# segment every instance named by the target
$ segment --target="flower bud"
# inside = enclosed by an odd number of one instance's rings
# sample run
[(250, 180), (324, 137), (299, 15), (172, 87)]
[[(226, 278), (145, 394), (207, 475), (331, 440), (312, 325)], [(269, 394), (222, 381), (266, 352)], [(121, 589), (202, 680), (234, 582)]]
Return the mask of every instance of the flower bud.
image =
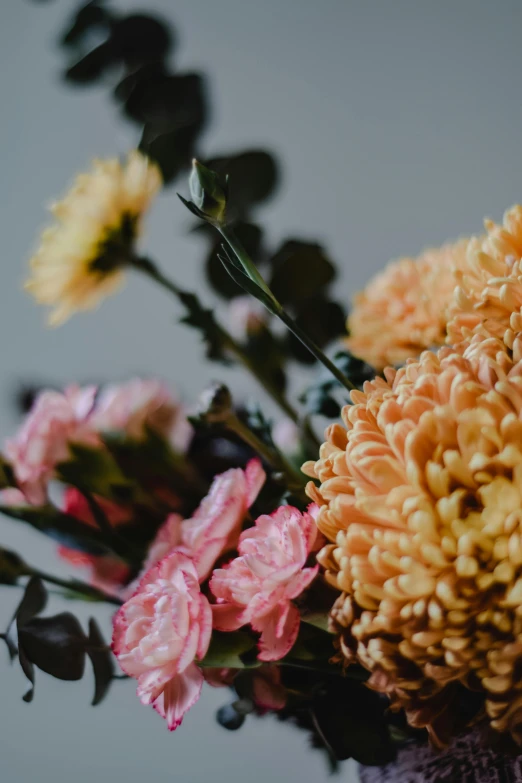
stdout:
[(222, 184), (221, 179), (216, 172), (212, 171), (194, 159), (193, 161), (191, 174), (189, 180), (189, 185), (191, 197), (194, 205), (201, 212), (203, 217), (215, 224), (223, 223), (227, 204), (227, 186)]

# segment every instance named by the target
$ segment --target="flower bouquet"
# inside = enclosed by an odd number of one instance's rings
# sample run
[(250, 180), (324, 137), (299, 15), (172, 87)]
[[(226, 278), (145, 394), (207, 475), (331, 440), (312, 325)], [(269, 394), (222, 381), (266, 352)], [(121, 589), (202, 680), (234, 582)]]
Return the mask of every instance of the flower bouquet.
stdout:
[[(217, 721), (228, 730), (270, 713), (305, 730), (333, 767), (351, 756), (361, 763), (365, 780), (462, 779), (465, 759), (472, 765), (467, 780), (491, 780), (492, 770), (512, 769), (522, 743), (522, 205), (508, 209), (501, 224), (487, 220), (482, 234), (391, 263), (355, 300), (345, 329), (342, 309), (326, 293), (335, 270), (318, 245), (291, 240), (271, 256), (264, 250), (258, 227), (248, 221), (248, 208), (266, 195), (266, 159), (259, 152), (192, 162), (191, 174), (173, 208), (187, 208), (211, 246), (206, 265), (213, 287), (230, 301), (225, 319), (219, 319), (198, 294), (187, 290), (145, 253), (140, 237), (143, 219), (160, 188), (185, 170), (203, 119), (195, 110), (184, 135), (150, 104), (150, 95), (177, 96), (172, 76), (157, 64), (169, 49), (154, 20), (105, 18), (106, 10), (93, 21), (76, 19), (66, 45), (72, 45), (91, 24), (107, 24), (109, 42), (128, 70), (118, 87), (131, 117), (145, 121), (142, 143), (123, 160), (98, 161), (53, 208), (54, 221), (33, 258), (27, 289), (37, 302), (50, 308), (50, 324), (59, 325), (118, 291), (127, 274), (141, 275), (173, 297), (184, 324), (200, 333), (208, 361), (237, 364), (253, 376), (281, 414), (275, 425), (259, 404), (238, 399), (220, 382), (202, 391), (198, 406), (188, 408), (158, 379), (136, 379), (117, 385), (37, 389), (18, 433), (6, 440), (0, 463), (1, 513), (52, 538), (73, 576), (69, 579), (39, 570), (14, 552), (0, 549), (0, 583), (23, 587), (22, 596), (1, 638), (28, 680), (25, 702), (33, 699), (36, 669), (63, 680), (80, 680), (89, 659), (95, 678), (94, 705), (103, 701), (115, 679), (135, 679), (139, 701), (157, 712), (170, 730), (177, 729), (207, 683), (225, 693)], [(72, 600), (113, 605), (112, 633), (102, 629), (93, 615), (85, 629), (72, 612), (45, 613), (49, 585)], [(314, 372), (301, 389), (289, 392), (287, 380), (296, 359)], [(122, 32), (137, 25), (155, 40), (154, 58), (135, 36), (129, 50)], [(199, 106), (201, 86), (194, 80), (175, 87)], [(71, 79), (86, 77), (82, 59), (70, 69)]]

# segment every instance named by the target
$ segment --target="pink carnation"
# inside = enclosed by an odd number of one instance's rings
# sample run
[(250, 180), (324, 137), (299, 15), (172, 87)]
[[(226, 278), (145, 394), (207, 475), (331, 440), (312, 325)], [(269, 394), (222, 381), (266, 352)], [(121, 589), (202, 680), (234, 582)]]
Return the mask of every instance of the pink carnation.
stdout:
[(145, 566), (148, 568), (176, 547), (193, 560), (201, 582), (207, 578), (220, 555), (236, 547), (245, 515), (257, 496), (265, 480), (266, 476), (258, 459), (252, 459), (244, 471), (239, 468), (231, 469), (215, 477), (209, 492), (191, 518), (183, 521), (178, 514), (171, 514), (157, 535), (150, 548)]
[(137, 694), (143, 704), (152, 704), (159, 714), (166, 719), (170, 730), (174, 730), (181, 722), (185, 713), (199, 698), (204, 677), (194, 660), (203, 658), (209, 646), (212, 623), (212, 611), (206, 598), (200, 591), (197, 572), (192, 562), (180, 552), (173, 552), (145, 574), (135, 594), (119, 609), (114, 618), (113, 649), (123, 671), (138, 681)]
[(69, 442), (89, 442), (94, 439), (88, 423), (88, 418), (93, 406), (96, 390), (93, 386), (82, 388), (70, 386), (63, 393), (49, 390), (43, 392), (38, 396), (32, 409), (16, 436), (6, 442), (5, 453), (12, 466), (19, 486), (30, 504), (39, 505), (46, 502), (48, 482), (53, 476), (56, 465), (69, 457)]
[(272, 515), (262, 515), (256, 521), (255, 526), (243, 532), (238, 546), (239, 556), (223, 568), (215, 571), (210, 582), (210, 587), (218, 602), (213, 608), (215, 629), (227, 631), (234, 630), (248, 623), (261, 635), (259, 645), (259, 659), (266, 661), (279, 660), (287, 654), (295, 642), (299, 630), (300, 618), (298, 608), (291, 602), (313, 581), (319, 566), (305, 568), (305, 564), (316, 543), (317, 529), (312, 513), (302, 513), (291, 506), (278, 508)]
[(132, 438), (141, 439), (145, 436), (147, 428), (152, 429), (182, 450), (186, 448), (190, 435), (190, 427), (178, 402), (163, 383), (154, 379), (141, 379), (137, 378), (123, 384), (107, 386), (99, 395), (92, 417), (92, 425), (98, 431), (122, 431)]

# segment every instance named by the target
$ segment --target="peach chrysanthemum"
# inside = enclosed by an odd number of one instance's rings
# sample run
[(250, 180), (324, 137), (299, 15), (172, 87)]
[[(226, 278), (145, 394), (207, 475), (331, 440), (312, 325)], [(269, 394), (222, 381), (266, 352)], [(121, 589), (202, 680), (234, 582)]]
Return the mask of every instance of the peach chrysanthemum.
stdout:
[(91, 172), (79, 175), (67, 196), (51, 208), (56, 220), (54, 225), (43, 232), (40, 248), (30, 261), (32, 275), (25, 287), (39, 303), (53, 307), (49, 320), (50, 325), (59, 325), (77, 311), (95, 308), (104, 297), (116, 291), (122, 282), (123, 268), (132, 256), (142, 217), (161, 186), (161, 175), (157, 166), (137, 150), (130, 153), (125, 165), (116, 160), (96, 161)]
[(455, 286), (454, 269), (464, 264), (467, 240), (462, 239), (452, 244), (447, 244), (438, 249), (428, 249), (417, 258), (403, 258), (392, 262), (370, 282), (364, 291), (355, 296), (353, 309), (348, 319), (349, 335), (347, 345), (352, 352), (380, 370), (386, 366), (403, 363), (406, 359), (418, 357), (423, 350), (444, 344), (446, 336), (447, 311)]
[(522, 206), (515, 205), (504, 214), (503, 223), (499, 225), (490, 220), (485, 220), (486, 236), (472, 239), (468, 245), (465, 262), (456, 273), (457, 286), (454, 297), (449, 309), (448, 342), (454, 344), (469, 340), (473, 334), (500, 339), (515, 363), (522, 358)]
[(387, 368), (385, 378), (366, 383), (363, 391), (352, 392), (353, 405), (343, 408), (343, 422), (329, 426), (318, 462), (305, 464), (304, 471), (321, 482), (308, 484), (308, 494), (320, 507), (317, 525), (331, 542), (318, 555), (329, 581), (342, 592), (331, 613), (332, 624), (340, 633), (340, 649), (348, 661), (357, 660), (371, 672), (370, 686), (390, 695), (394, 707), (405, 707), (411, 725), (428, 727), (434, 741), (443, 744), (457, 730), (465, 707), (477, 718), (485, 712), (494, 730), (509, 733), (522, 744), (522, 366), (496, 362), (499, 342), (491, 337), (489, 343), (473, 344), (461, 355), (446, 346), (437, 353), (426, 352), (397, 371)]

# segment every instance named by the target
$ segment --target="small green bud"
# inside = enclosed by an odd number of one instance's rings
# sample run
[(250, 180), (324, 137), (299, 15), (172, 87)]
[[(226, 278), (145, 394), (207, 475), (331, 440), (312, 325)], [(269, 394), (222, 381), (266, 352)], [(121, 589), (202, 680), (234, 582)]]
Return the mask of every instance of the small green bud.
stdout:
[(210, 170), (193, 158), (191, 174), (189, 180), (189, 185), (192, 201), (203, 217), (207, 219), (214, 224), (223, 224), (227, 205), (227, 185), (223, 184), (221, 179), (216, 172)]

